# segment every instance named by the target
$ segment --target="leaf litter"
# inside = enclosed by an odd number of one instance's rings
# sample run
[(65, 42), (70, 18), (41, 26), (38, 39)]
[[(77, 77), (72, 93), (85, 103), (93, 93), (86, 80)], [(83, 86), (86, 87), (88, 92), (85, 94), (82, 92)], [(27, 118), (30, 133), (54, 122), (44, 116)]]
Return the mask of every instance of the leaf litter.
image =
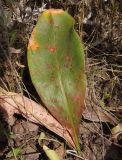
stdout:
[[(109, 1), (102, 1), (96, 2), (97, 1), (86, 2), (80, 1), (72, 6), (68, 1), (68, 7), (66, 3), (62, 3), (69, 12), (75, 17), (78, 22), (78, 31), (80, 34), (80, 25), (81, 21), (80, 20), (79, 15), (83, 15), (81, 14), (84, 4), (86, 8), (84, 12), (87, 18), (88, 12), (92, 13), (90, 21), (94, 23), (85, 24), (86, 28), (84, 26), (84, 40), (86, 48), (87, 60), (89, 61), (90, 57), (92, 62), (88, 62), (88, 65), (93, 64), (95, 67), (91, 67), (91, 71), (87, 70), (88, 74), (88, 80), (92, 82), (99, 82), (94, 89), (100, 93), (92, 97), (88, 96), (91, 101), (87, 103), (93, 106), (91, 102), (95, 96), (98, 101), (102, 96), (102, 100), (104, 104), (104, 108), (99, 109), (111, 112), (119, 117), (119, 121), (122, 118), (121, 113), (121, 99), (121, 83), (117, 84), (117, 83), (112, 81), (115, 76), (121, 82), (120, 66), (121, 60), (120, 50), (121, 50), (120, 40), (122, 40), (120, 35), (119, 37), (119, 33), (121, 31), (121, 27), (117, 28), (117, 27), (121, 21), (117, 21), (118, 17), (120, 14), (119, 10), (113, 10), (116, 12), (110, 12), (111, 2)], [(106, 146), (105, 137), (110, 138), (110, 134), (111, 128), (106, 136), (106, 129), (103, 128), (103, 133), (105, 130), (105, 135), (101, 134), (101, 138), (104, 141), (101, 143), (95, 131), (95, 126), (99, 129), (98, 123), (101, 129), (106, 123), (101, 123), (97, 115), (95, 120), (93, 116), (88, 114), (88, 120), (91, 117), (96, 121), (90, 123), (85, 119), (89, 125), (85, 127), (87, 131), (83, 128), (80, 132), (81, 145), (83, 148), (86, 147), (86, 157), (90, 157), (87, 159), (94, 159), (101, 160), (101, 155), (105, 154), (104, 159), (121, 160), (121, 150), (113, 145)], [(96, 73), (95, 77), (99, 76), (102, 79), (96, 79), (92, 81), (92, 75), (96, 72), (96, 68), (100, 67), (109, 77), (102, 76), (98, 69), (98, 73)], [(107, 92), (111, 94), (111, 98), (104, 99), (104, 90), (106, 93), (107, 88)], [(32, 21), (26, 26), (30, 31), (34, 23), (32, 19)], [(110, 17), (112, 13), (115, 21), (113, 28), (111, 28), (112, 22)], [(0, 86), (7, 88), (6, 81), (3, 76), (4, 84), (2, 81)], [(13, 88), (7, 89), (17, 93), (21, 91)], [(60, 4), (57, 0), (54, 5), (53, 3), (51, 5), (60, 7)], [(23, 43), (17, 40), (19, 42), (13, 45), (15, 49), (17, 45)], [(13, 81), (15, 88), (18, 88), (15, 79)], [(94, 87), (90, 84), (87, 86), (92, 90)], [(5, 71), (5, 68), (2, 64), (2, 68), (0, 65), (0, 69)], [(100, 62), (100, 64), (95, 64), (93, 59), (98, 60), (95, 62)], [(30, 87), (26, 86), (30, 93), (32, 94)], [(118, 8), (119, 1), (114, 2)], [(112, 36), (113, 29), (117, 29), (118, 31), (114, 31), (114, 33)], [(0, 48), (1, 54), (5, 52)], [(95, 153), (97, 158), (93, 157), (94, 152)], [(96, 21), (98, 17), (98, 22), (94, 21), (94, 17)], [(91, 34), (91, 33), (95, 28), (95, 32)], [(98, 102), (96, 107), (100, 107)], [(112, 32), (106, 32), (110, 30), (110, 27)], [(89, 151), (89, 148), (92, 148), (92, 151)], [(6, 35), (2, 37), (2, 41)], [(7, 113), (5, 115), (5, 116), (7, 120)], [(30, 160), (32, 158), (32, 154), (29, 159)], [(90, 37), (94, 38), (91, 41)], [(8, 48), (4, 47), (5, 51)], [(111, 86), (110, 82), (114, 83)], [(98, 9), (98, 3), (99, 7), (102, 9)], [(102, 84), (104, 85), (105, 89), (103, 88)], [(72, 160), (74, 157), (69, 158)], [(14, 65), (13, 61), (11, 65)], [(104, 153), (100, 153), (101, 150)], [(46, 9), (48, 6), (48, 2), (47, 4)], [(10, 65), (7, 69), (9, 70)], [(3, 29), (3, 33), (6, 33), (4, 31)], [(1, 62), (3, 63), (3, 58)], [(31, 83), (28, 82), (24, 84)], [(92, 108), (91, 106), (87, 108)], [(104, 122), (106, 120), (103, 118)], [(38, 159), (37, 157), (33, 159)], [(90, 10), (87, 9), (90, 7)], [(76, 7), (74, 10), (74, 6)], [(116, 13), (118, 14), (116, 17)], [(101, 32), (99, 35), (99, 31)], [(96, 35), (98, 36), (96, 39)], [(94, 124), (93, 126), (90, 124)], [(100, 130), (96, 130), (98, 132)], [(44, 156), (43, 154), (42, 160)], [(17, 47), (20, 48), (20, 46)], [(113, 65), (116, 64), (116, 66)], [(30, 3), (29, 6), (30, 8)], [(20, 22), (19, 25), (20, 27)], [(1, 110), (2, 112), (2, 107)], [(90, 110), (92, 109), (87, 109)], [(0, 155), (1, 157), (1, 152)]]
[[(22, 95), (10, 92), (6, 92), (5, 90), (1, 89), (0, 100), (0, 107), (5, 109), (7, 113), (8, 117), (8, 123), (12, 125), (14, 123), (14, 119), (13, 115), (16, 113), (20, 114), (28, 120), (32, 122), (40, 124), (44, 126), (48, 129), (55, 133), (59, 136), (63, 138), (67, 141), (71, 148), (74, 147), (74, 142), (73, 142), (71, 137), (67, 130), (42, 106), (39, 104), (38, 104), (32, 100)], [(100, 121), (114, 123), (112, 122), (116, 123), (117, 121), (111, 116), (104, 114), (102, 113), (104, 112), (100, 112), (103, 114), (96, 115), (99, 113), (94, 113), (94, 118), (93, 116), (91, 117), (88, 115), (93, 114), (93, 111), (87, 110), (87, 113), (84, 112), (84, 118), (85, 118), (91, 121)], [(95, 117), (99, 117), (99, 119), (97, 118)], [(114, 119), (114, 121), (112, 120)], [(103, 116), (104, 115), (104, 118)]]

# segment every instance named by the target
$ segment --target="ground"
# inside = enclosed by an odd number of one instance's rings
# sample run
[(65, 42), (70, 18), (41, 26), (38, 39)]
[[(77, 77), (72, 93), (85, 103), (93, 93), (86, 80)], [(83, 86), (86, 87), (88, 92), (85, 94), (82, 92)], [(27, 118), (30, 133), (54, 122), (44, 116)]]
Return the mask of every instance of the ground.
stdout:
[[(87, 1), (83, 0), (45, 0), (41, 1), (35, 0), (2, 0), (0, 3), (0, 87), (4, 88), (5, 90), (17, 93), (23, 93), (25, 96), (30, 97), (34, 100), (41, 101), (31, 82), (26, 59), (28, 41), (33, 28), (36, 24), (38, 15), (42, 13), (45, 9), (54, 8), (60, 8), (68, 11), (76, 20), (75, 28), (80, 37), (83, 38), (86, 63), (87, 86), (86, 107), (96, 110), (96, 107), (103, 111), (107, 111), (108, 114), (112, 114), (117, 119), (118, 125), (122, 120), (122, 99), (121, 101), (122, 93), (122, 73), (121, 71), (122, 67), (121, 63), (122, 59), (122, 4), (121, 0), (91, 0)], [(30, 122), (19, 114), (15, 114), (15, 119), (14, 124), (10, 125), (7, 121), (7, 116), (4, 110), (0, 109), (0, 160), (9, 159), (44, 160), (48, 159), (39, 144), (38, 139), (41, 132), (45, 133), (46, 137), (45, 144), (57, 152), (58, 154), (69, 149), (64, 140), (55, 134), (39, 124), (35, 124)], [(80, 139), (82, 154), (84, 159), (93, 160), (122, 160), (122, 140), (121, 138), (122, 128), (117, 136), (114, 140), (112, 139), (111, 130), (115, 125), (100, 115), (101, 122), (94, 115), (91, 119), (86, 116), (82, 117), (80, 129)], [(64, 159), (71, 160), (80, 159), (70, 154), (65, 154)]]

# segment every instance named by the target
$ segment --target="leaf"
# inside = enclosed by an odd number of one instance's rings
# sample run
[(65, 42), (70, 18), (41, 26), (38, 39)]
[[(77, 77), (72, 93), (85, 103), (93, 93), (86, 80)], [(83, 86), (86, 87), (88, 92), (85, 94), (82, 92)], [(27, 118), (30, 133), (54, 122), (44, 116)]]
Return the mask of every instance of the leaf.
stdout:
[(8, 152), (6, 156), (6, 158), (10, 158), (14, 157), (16, 160), (16, 157), (20, 156), (22, 153), (22, 148), (20, 147), (16, 147), (18, 148), (12, 148), (12, 151)]
[(57, 154), (54, 150), (50, 149), (46, 146), (44, 144), (43, 149), (50, 160), (61, 160)]
[(122, 137), (119, 135), (122, 135), (122, 123), (119, 123), (118, 125), (113, 128), (112, 129), (111, 131), (112, 135), (112, 139), (115, 141), (117, 141), (121, 139), (122, 141)]
[(78, 151), (79, 146), (78, 137), (78, 130), (82, 113), (84, 109), (84, 102), (86, 86), (86, 81), (84, 60), (84, 56), (83, 47), (80, 39), (74, 29), (74, 20), (68, 13), (58, 9), (51, 9), (46, 11), (40, 16), (29, 41), (28, 50), (28, 64), (31, 77), (33, 83), (41, 99), (50, 112), (62, 125), (66, 127), (69, 132), (72, 136), (73, 140), (75, 144)]
[(0, 108), (1, 112), (3, 109), (5, 113), (2, 114), (5, 114), (6, 121), (8, 121), (8, 123), (12, 125), (14, 120), (14, 119), (13, 115), (16, 113), (22, 114), (25, 118), (32, 122), (41, 124), (41, 125), (45, 126), (45, 127), (61, 137), (66, 140), (69, 146), (73, 148), (75, 147), (74, 142), (73, 142), (71, 137), (69, 133), (67, 132), (66, 128), (61, 125), (54, 117), (50, 115), (46, 109), (40, 105), (30, 99), (27, 98), (22, 95), (10, 92), (7, 92), (1, 88), (0, 89)]
[(96, 122), (109, 122), (111, 124), (115, 125), (118, 123), (117, 116), (116, 118), (114, 114), (113, 116), (110, 112), (107, 112), (107, 110), (102, 109), (104, 108), (101, 108), (98, 106), (94, 104), (94, 106), (91, 106), (91, 105), (87, 103), (86, 107), (83, 113), (83, 115), (84, 119), (85, 119)]
[[(14, 117), (12, 116), (16, 113), (22, 114), (25, 118), (32, 122), (37, 123), (38, 123), (44, 126), (48, 129), (55, 133), (67, 141), (69, 146), (73, 148), (75, 147), (74, 143), (73, 143), (72, 139), (69, 134), (63, 126), (51, 116), (45, 108), (40, 105), (36, 103), (30, 99), (27, 98), (22, 95), (13, 93), (11, 92), (7, 92), (1, 88), (0, 89), (0, 111), (2, 112), (3, 108), (6, 113), (5, 112), (5, 117), (9, 124), (13, 125)], [(92, 121), (99, 121), (99, 119), (95, 117), (96, 118), (92, 117), (92, 118), (90, 117)], [(88, 114), (87, 112), (87, 116), (92, 114), (91, 113), (90, 109)], [(110, 123), (113, 121), (109, 121)], [(87, 118), (86, 116), (85, 118)], [(94, 113), (93, 114), (94, 116)], [(89, 117), (88, 118), (89, 120)]]
[(38, 139), (38, 142), (40, 146), (43, 146), (43, 140), (45, 137), (45, 136), (44, 132), (41, 132)]

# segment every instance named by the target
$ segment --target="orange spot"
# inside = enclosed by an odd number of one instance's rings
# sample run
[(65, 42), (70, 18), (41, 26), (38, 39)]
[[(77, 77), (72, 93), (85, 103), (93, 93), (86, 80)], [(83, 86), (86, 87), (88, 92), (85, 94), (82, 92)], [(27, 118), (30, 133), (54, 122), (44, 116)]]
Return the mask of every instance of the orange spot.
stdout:
[(50, 9), (44, 12), (44, 14), (45, 16), (49, 14), (59, 14), (65, 12), (63, 10), (59, 9)]
[(55, 53), (56, 51), (56, 47), (54, 47), (48, 46), (48, 49), (51, 53)]
[(34, 51), (35, 51), (40, 47), (38, 43), (36, 41), (34, 37), (34, 32), (33, 30), (31, 37), (29, 41), (28, 48), (29, 49), (33, 50)]

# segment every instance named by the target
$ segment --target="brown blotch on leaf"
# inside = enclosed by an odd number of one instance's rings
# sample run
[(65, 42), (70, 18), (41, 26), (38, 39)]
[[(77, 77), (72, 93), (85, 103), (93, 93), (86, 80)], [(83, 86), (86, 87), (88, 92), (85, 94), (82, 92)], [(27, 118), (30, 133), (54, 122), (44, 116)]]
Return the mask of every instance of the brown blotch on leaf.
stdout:
[(47, 62), (46, 66), (48, 69), (52, 69), (52, 65), (48, 63)]
[(53, 74), (50, 78), (51, 81), (55, 81), (56, 78)]
[[(69, 95), (72, 99), (75, 104), (75, 105), (83, 107), (81, 106), (84, 106), (84, 96), (81, 92), (79, 93)], [(79, 107), (77, 107), (78, 109), (79, 111)]]
[(82, 96), (81, 98), (81, 94), (76, 94), (74, 97), (74, 101), (77, 102), (81, 102)]
[(68, 62), (72, 60), (71, 56), (70, 55), (66, 55), (65, 60)]
[(67, 68), (71, 68), (72, 64), (72, 57), (70, 55), (66, 55), (65, 58), (65, 62), (64, 67)]

